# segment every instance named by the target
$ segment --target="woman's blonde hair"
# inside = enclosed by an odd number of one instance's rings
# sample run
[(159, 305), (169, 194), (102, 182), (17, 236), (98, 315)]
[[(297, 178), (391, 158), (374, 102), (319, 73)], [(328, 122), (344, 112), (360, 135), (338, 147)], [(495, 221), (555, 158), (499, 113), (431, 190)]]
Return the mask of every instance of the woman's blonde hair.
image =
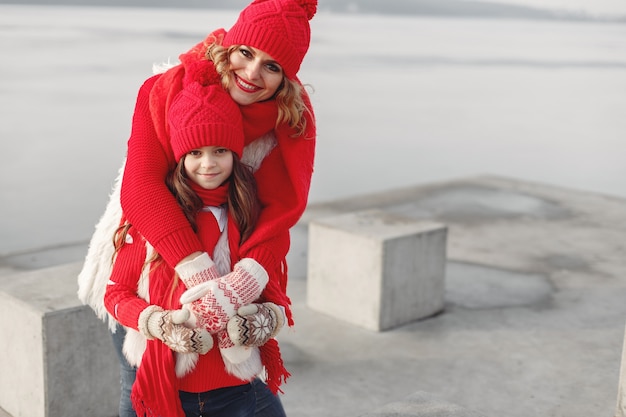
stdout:
[[(286, 123), (297, 132), (294, 136), (298, 137), (303, 135), (306, 129), (306, 119), (303, 113), (310, 112), (303, 99), (303, 86), (299, 83), (283, 76), (283, 80), (279, 88), (274, 97), (277, 103), (278, 109), (278, 116), (276, 122), (276, 127), (282, 123)], [(233, 81), (230, 72), (230, 63), (229, 58), (231, 53), (240, 47), (240, 45), (233, 45), (227, 48), (220, 45), (215, 41), (207, 46), (206, 58), (214, 63), (216, 70), (221, 77), (223, 88), (228, 89)]]

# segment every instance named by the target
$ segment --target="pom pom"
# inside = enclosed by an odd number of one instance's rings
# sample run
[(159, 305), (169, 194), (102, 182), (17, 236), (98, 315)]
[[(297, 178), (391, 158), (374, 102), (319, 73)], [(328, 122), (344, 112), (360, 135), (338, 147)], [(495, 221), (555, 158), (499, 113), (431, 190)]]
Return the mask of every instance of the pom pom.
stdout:
[(314, 16), (316, 14), (318, 1), (316, 0), (296, 0), (297, 3), (303, 8), (307, 15), (308, 20), (311, 20)]
[(185, 86), (191, 83), (196, 82), (203, 86), (220, 84), (221, 80), (219, 75), (215, 69), (213, 62), (203, 59), (202, 59), (192, 62), (185, 66), (185, 71), (186, 71), (183, 82)]

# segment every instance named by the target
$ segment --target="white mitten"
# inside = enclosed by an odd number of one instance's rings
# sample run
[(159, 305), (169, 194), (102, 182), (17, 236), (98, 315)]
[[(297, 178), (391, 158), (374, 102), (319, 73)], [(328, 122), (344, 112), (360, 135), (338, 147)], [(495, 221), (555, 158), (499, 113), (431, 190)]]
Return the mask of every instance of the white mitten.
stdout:
[(241, 346), (262, 346), (270, 339), (276, 336), (283, 326), (285, 322), (285, 318), (283, 310), (275, 304), (270, 302), (259, 304), (250, 304), (239, 308), (237, 314), (228, 321), (227, 328), (228, 334), (234, 345)]
[(230, 339), (226, 330), (221, 330), (217, 335), (219, 349), (226, 368), (227, 372), (243, 380), (250, 380), (261, 373), (263, 368), (259, 348), (257, 347), (235, 346)]
[(175, 268), (175, 270), (187, 288), (190, 288), (202, 283), (218, 278), (219, 274), (213, 261), (205, 251), (200, 255), (199, 255), (193, 259), (179, 264)]
[(171, 349), (176, 352), (185, 353), (193, 353), (206, 354), (213, 346), (213, 337), (204, 329), (192, 329), (185, 327), (182, 323), (189, 319), (190, 314), (188, 310), (167, 310), (155, 305), (151, 305), (142, 311), (139, 316), (138, 323), (138, 329), (150, 340), (157, 338), (167, 345)]
[(189, 304), (196, 321), (197, 327), (201, 327), (213, 334), (225, 328), (229, 319), (235, 315), (241, 306), (249, 304), (258, 298), (269, 280), (269, 276), (263, 267), (251, 258), (244, 258), (235, 265), (232, 272), (218, 279), (205, 282), (189, 289), (183, 293), (180, 299), (181, 304)]

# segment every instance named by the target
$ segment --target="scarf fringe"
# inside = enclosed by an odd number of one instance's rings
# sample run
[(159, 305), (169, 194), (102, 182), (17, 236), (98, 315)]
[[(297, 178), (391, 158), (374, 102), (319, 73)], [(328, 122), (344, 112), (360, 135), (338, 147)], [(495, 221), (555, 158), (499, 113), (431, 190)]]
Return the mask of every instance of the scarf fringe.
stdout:
[(280, 388), (280, 387), (291, 375), (286, 368), (283, 361), (277, 339), (270, 339), (266, 344), (260, 347), (260, 352), (262, 361), (265, 367), (266, 375), (266, 384), (273, 394), (284, 393)]

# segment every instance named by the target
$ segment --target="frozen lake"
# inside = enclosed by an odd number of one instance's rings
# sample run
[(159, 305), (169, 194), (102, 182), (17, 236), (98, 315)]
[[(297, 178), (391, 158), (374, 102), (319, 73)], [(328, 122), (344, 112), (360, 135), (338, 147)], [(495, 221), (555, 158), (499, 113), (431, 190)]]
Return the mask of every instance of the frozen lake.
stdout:
[[(299, 78), (311, 85), (319, 132), (316, 166), (310, 201), (317, 202), (393, 188), (486, 173), (507, 176), (626, 198), (626, 166), (624, 155), (626, 119), (626, 24), (515, 20), (342, 15), (320, 11), (312, 22), (313, 41)], [(123, 159), (137, 88), (151, 73), (152, 64), (174, 59), (213, 29), (232, 25), (237, 13), (228, 11), (61, 7), (0, 5), (0, 46), (6, 61), (0, 68), (0, 152), (6, 160), (0, 166), (0, 256), (26, 250), (87, 241), (107, 201), (111, 184)]]

